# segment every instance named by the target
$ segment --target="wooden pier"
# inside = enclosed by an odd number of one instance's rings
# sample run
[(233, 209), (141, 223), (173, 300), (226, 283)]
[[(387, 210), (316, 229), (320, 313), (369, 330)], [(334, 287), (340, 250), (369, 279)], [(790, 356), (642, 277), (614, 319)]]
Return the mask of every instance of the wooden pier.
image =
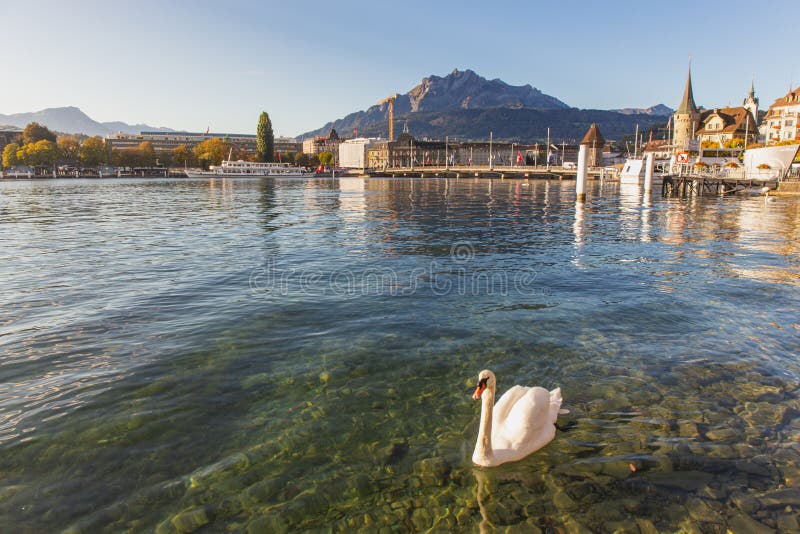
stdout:
[(667, 175), (662, 177), (662, 197), (676, 197), (701, 196), (707, 194), (724, 195), (733, 194), (747, 190), (767, 188), (774, 190), (777, 186), (777, 180), (735, 179), (727, 177), (719, 177), (703, 175)]

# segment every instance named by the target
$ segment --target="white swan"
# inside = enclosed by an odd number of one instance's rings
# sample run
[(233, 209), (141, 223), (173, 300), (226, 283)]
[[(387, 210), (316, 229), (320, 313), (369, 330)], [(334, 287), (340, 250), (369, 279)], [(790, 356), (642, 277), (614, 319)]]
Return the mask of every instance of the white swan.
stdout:
[(521, 459), (543, 447), (555, 437), (555, 424), (558, 414), (569, 412), (560, 408), (562, 401), (560, 387), (549, 392), (541, 387), (527, 387), (516, 385), (507, 391), (495, 405), (496, 380), (493, 372), (484, 370), (479, 373), (478, 385), (473, 395), (473, 399), (482, 399), (482, 407), (479, 432), (472, 460), (476, 465), (490, 467)]

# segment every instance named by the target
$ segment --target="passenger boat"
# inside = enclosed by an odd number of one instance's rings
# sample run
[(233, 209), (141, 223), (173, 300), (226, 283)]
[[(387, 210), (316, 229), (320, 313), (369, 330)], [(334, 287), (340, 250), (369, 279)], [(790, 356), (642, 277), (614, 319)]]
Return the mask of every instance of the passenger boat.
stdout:
[(223, 160), (220, 166), (210, 166), (210, 171), (205, 171), (185, 170), (187, 177), (193, 178), (216, 177), (287, 177), (312, 176), (313, 172), (308, 172), (305, 168), (297, 166), (293, 166), (287, 163), (263, 162), (252, 162), (240, 160), (235, 161), (227, 160)]

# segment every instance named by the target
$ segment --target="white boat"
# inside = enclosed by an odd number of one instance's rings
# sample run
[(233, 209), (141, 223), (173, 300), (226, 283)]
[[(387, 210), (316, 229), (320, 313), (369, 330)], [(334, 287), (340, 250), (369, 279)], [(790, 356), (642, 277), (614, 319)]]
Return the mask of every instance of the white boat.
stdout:
[(635, 158), (628, 158), (623, 167), (620, 174), (620, 183), (625, 184), (643, 184), (645, 171), (645, 162), (643, 158), (633, 157)]
[(744, 177), (754, 179), (764, 179), (768, 180), (777, 179), (781, 180), (785, 178), (792, 167), (792, 163), (796, 157), (800, 149), (800, 145), (778, 145), (752, 149), (748, 149), (744, 152), (743, 163)]
[(221, 165), (217, 166), (210, 166), (210, 171), (205, 171), (185, 170), (187, 177), (194, 178), (217, 177), (286, 177), (311, 176), (314, 174), (301, 167), (297, 166), (293, 166), (287, 163), (276, 163), (252, 162), (241, 160), (234, 161), (228, 160), (223, 160)]
[[(644, 184), (646, 169), (646, 157), (632, 157), (627, 159), (619, 175), (619, 180), (621, 184), (637, 184), (642, 185)], [(654, 160), (653, 183), (660, 183), (669, 168), (671, 164), (670, 160)]]

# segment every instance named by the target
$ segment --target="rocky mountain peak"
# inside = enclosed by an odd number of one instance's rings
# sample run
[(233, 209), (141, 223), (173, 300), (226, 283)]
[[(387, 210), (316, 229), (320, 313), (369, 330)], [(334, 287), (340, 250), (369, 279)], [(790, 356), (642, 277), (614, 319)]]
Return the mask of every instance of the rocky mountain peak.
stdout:
[(407, 110), (401, 101), (400, 111), (416, 112), (427, 111), (441, 111), (451, 109), (467, 109), (504, 107), (513, 108), (527, 108), (544, 110), (569, 108), (566, 104), (555, 98), (545, 94), (528, 84), (521, 86), (512, 86), (499, 79), (488, 80), (469, 69), (461, 71), (455, 68), (451, 73), (443, 77), (433, 75), (423, 78), (420, 83), (402, 97), (407, 97)]

